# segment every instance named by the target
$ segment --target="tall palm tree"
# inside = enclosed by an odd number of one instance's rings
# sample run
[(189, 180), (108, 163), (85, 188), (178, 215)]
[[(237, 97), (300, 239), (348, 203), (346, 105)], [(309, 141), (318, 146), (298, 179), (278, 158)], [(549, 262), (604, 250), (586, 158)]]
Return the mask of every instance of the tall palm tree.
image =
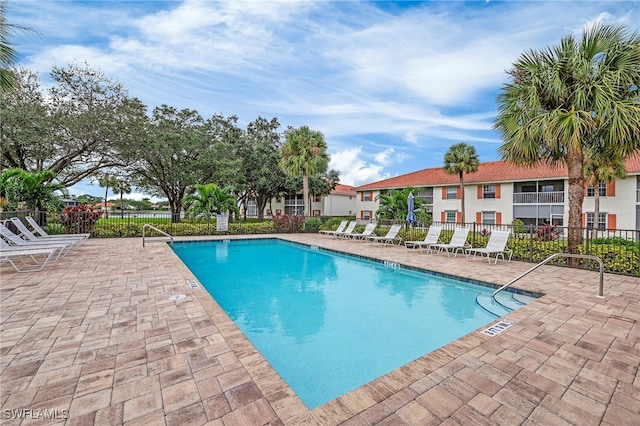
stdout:
[(464, 173), (473, 173), (477, 171), (479, 166), (479, 158), (477, 153), (475, 147), (462, 142), (451, 146), (444, 156), (444, 169), (447, 174), (457, 174), (459, 177), (461, 192), (461, 217), (463, 225), (465, 222), (465, 205), (464, 182)]
[(598, 24), (584, 30), (580, 41), (572, 36), (564, 37), (559, 44), (541, 51), (528, 51), (521, 55), (509, 72), (512, 82), (506, 83), (498, 97), (499, 113), (494, 127), (501, 132), (504, 142), (498, 150), (502, 158), (518, 165), (532, 165), (541, 162), (566, 164), (568, 172), (569, 229), (568, 252), (576, 254), (582, 239), (581, 224), (582, 206), (584, 195), (584, 149), (597, 139), (602, 141), (604, 151), (616, 156), (626, 157), (640, 147), (640, 106), (638, 90), (640, 79), (640, 37), (637, 32), (630, 33), (624, 27)]
[(10, 35), (18, 33), (26, 33), (39, 34), (31, 28), (8, 23), (6, 18), (8, 1), (4, 0), (0, 0), (0, 93), (5, 93), (14, 89), (17, 86), (15, 74), (9, 69), (13, 66), (18, 55), (9, 39)]
[(123, 195), (131, 193), (132, 189), (128, 181), (124, 177), (116, 178), (115, 183), (113, 189), (120, 194), (120, 202), (121, 218), (124, 218), (124, 212)]
[(327, 152), (327, 146), (322, 132), (310, 130), (306, 125), (296, 129), (289, 128), (286, 134), (286, 140), (280, 151), (280, 166), (290, 177), (297, 177), (302, 173), (303, 181), (304, 215), (308, 217), (310, 212), (309, 201), (309, 175), (312, 175), (326, 172), (330, 158)]
[(601, 181), (608, 184), (618, 179), (623, 179), (626, 175), (626, 171), (624, 165), (624, 158), (616, 156), (605, 155), (594, 147), (587, 147), (584, 152), (584, 174), (587, 186), (594, 188), (594, 225), (592, 233), (594, 239), (597, 235), (600, 211), (600, 195), (599, 186)]

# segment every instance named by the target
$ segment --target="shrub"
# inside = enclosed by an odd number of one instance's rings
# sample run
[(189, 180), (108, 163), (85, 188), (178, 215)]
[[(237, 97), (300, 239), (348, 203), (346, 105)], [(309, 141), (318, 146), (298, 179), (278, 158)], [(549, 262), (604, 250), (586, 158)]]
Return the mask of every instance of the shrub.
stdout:
[(301, 232), (303, 225), (305, 221), (305, 217), (297, 215), (279, 215), (273, 217), (273, 221), (274, 227), (276, 232), (281, 233), (292, 233)]
[(311, 217), (306, 220), (304, 224), (304, 231), (306, 232), (313, 233), (317, 233), (320, 229), (322, 222), (319, 218)]
[(512, 228), (514, 233), (525, 233), (527, 232), (527, 228), (525, 224), (522, 220), (518, 219), (514, 219), (512, 222)]
[(71, 234), (90, 233), (94, 232), (94, 226), (103, 213), (103, 210), (94, 210), (93, 206), (82, 205), (80, 206), (74, 206), (66, 207), (60, 215), (60, 222), (65, 229), (65, 233)]

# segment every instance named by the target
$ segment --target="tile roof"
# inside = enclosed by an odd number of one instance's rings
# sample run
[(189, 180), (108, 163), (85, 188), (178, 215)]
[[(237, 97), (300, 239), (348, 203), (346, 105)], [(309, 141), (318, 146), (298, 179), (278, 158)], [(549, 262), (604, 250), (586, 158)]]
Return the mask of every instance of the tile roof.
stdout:
[[(546, 164), (541, 164), (534, 166), (518, 166), (506, 161), (481, 162), (477, 172), (463, 175), (465, 183), (489, 183), (511, 181), (519, 181), (535, 179), (555, 179), (567, 176), (567, 170), (564, 164), (553, 166)], [(380, 189), (392, 189), (396, 188), (449, 185), (459, 184), (458, 175), (447, 174), (442, 167), (425, 169), (356, 187), (356, 191)], [(626, 160), (625, 167), (628, 174), (640, 174), (640, 149)]]
[(356, 187), (337, 183), (334, 189), (331, 193), (331, 194), (338, 195), (346, 195), (355, 196), (356, 194), (355, 188)]

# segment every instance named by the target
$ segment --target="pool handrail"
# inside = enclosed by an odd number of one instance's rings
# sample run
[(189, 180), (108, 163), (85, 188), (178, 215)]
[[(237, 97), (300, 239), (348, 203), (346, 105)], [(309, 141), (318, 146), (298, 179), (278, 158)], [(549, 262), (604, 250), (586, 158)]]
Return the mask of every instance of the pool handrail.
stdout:
[(580, 254), (560, 253), (555, 253), (518, 276), (507, 283), (492, 293), (491, 298), (494, 299), (497, 294), (501, 291), (510, 286), (514, 283), (528, 274), (539, 267), (547, 263), (553, 259), (557, 257), (569, 257), (576, 258), (589, 259), (598, 261), (599, 265), (599, 288), (598, 297), (603, 298), (603, 280), (604, 266), (603, 261), (599, 257), (591, 255)]
[(161, 230), (150, 224), (144, 224), (142, 230), (142, 244), (144, 248), (145, 246), (145, 232), (146, 228), (150, 228), (161, 234), (162, 234), (167, 237), (170, 238), (170, 244), (173, 245), (174, 240), (172, 235), (169, 234)]

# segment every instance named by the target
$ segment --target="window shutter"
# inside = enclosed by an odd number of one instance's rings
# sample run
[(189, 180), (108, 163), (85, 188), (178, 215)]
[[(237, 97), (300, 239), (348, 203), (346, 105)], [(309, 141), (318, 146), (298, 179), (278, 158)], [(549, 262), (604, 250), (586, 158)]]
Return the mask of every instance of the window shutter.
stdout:
[(501, 184), (496, 184), (495, 189), (495, 197), (496, 199), (500, 199), (501, 197)]
[(610, 229), (616, 229), (616, 214), (608, 214), (607, 217), (607, 228)]
[(482, 185), (478, 185), (477, 188), (477, 199), (482, 199), (483, 197), (483, 187)]
[(364, 211), (360, 211), (360, 219), (364, 219)]
[(442, 211), (441, 214), (441, 221), (442, 223), (446, 222), (446, 212)]
[(442, 198), (443, 200), (447, 199), (447, 188), (443, 186), (442, 189)]
[(501, 212), (497, 212), (496, 211), (495, 216), (496, 225), (502, 225), (502, 214)]
[(587, 213), (583, 213), (582, 216), (582, 227), (585, 228), (586, 228), (587, 221), (586, 214)]
[(361, 197), (361, 201), (364, 201), (364, 192), (362, 192), (360, 193)]
[(480, 212), (476, 212), (476, 223), (480, 224), (481, 222), (482, 224), (482, 213)]
[[(612, 182), (606, 185), (606, 196), (610, 197), (614, 197), (615, 195), (615, 181), (612, 181)], [(615, 218), (615, 215), (614, 216)]]
[(458, 185), (456, 195), (456, 199), (461, 199), (461, 187), (459, 186)]
[(461, 224), (462, 224), (462, 212), (457, 212), (456, 217), (456, 223)]
[(370, 191), (369, 195), (370, 201), (373, 201), (374, 199), (373, 195), (373, 191)]

